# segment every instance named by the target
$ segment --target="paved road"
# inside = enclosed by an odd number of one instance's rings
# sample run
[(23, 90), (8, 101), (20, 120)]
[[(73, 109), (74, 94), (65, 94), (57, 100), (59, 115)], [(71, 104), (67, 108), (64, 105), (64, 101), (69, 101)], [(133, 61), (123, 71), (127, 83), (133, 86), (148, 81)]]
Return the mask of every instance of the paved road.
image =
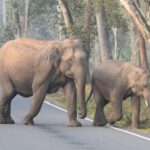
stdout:
[[(21, 118), (26, 114), (30, 104), (31, 100), (29, 99), (24, 99), (21, 97), (17, 96), (13, 102), (12, 109), (12, 115), (16, 122), (16, 125), (0, 125), (0, 150), (150, 150), (150, 141), (119, 131), (106, 127), (92, 127), (90, 122), (85, 120), (81, 120), (84, 127), (78, 128), (70, 128), (66, 127), (67, 117), (66, 113), (51, 106), (44, 104), (40, 113), (35, 120), (36, 126), (27, 126), (20, 124)], [(146, 135), (149, 139), (150, 139), (150, 135)]]

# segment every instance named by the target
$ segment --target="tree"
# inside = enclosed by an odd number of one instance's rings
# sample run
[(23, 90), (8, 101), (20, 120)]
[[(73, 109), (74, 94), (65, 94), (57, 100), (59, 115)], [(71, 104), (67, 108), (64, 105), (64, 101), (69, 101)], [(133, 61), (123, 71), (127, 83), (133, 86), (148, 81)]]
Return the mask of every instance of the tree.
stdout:
[(25, 10), (24, 23), (24, 36), (26, 37), (28, 29), (28, 22), (29, 8), (29, 3), (30, 1), (29, 0), (25, 0)]
[(5, 0), (6, 2), (6, 7), (7, 25), (6, 23), (7, 28), (7, 30), (9, 25), (10, 29), (13, 33), (15, 37), (20, 37), (25, 36), (36, 38), (41, 38), (48, 39), (52, 37), (56, 34), (51, 34), (51, 29), (50, 22), (54, 22), (55, 18), (52, 18), (53, 12), (55, 11), (56, 13), (56, 8), (53, 6), (56, 5), (56, 1), (54, 0), (10, 0)]
[(143, 12), (141, 10), (137, 5), (134, 0), (120, 0), (120, 2), (122, 5), (128, 12), (131, 16), (134, 22), (137, 26), (138, 29), (141, 33), (144, 39), (150, 43), (150, 27), (149, 22), (146, 17), (145, 17)]
[[(138, 44), (140, 51), (140, 57), (141, 67), (146, 70), (147, 69), (149, 68), (148, 65), (147, 55), (146, 50), (146, 44), (144, 39), (141, 33), (138, 29), (137, 27), (138, 42)], [(140, 4), (139, 0), (137, 0), (135, 1), (139, 8), (140, 8)]]
[[(80, 11), (79, 17), (76, 10), (75, 12), (74, 10), (75, 10), (77, 5), (77, 1), (74, 0), (73, 6), (73, 10), (71, 13), (71, 9), (69, 7), (69, 2), (68, 4), (66, 0), (58, 0), (61, 11), (63, 15), (65, 26), (67, 30), (67, 34), (69, 34), (69, 38), (79, 38), (81, 39), (86, 50), (88, 55), (89, 55), (90, 51), (90, 25), (91, 7), (91, 0), (84, 0), (82, 3), (83, 10), (83, 14), (82, 16)], [(80, 26), (76, 20), (78, 18), (78, 22), (81, 18), (82, 22), (80, 22)], [(73, 19), (73, 15), (75, 16), (74, 21)]]
[(90, 18), (91, 14), (91, 0), (83, 0), (84, 6), (84, 14), (83, 19), (84, 17), (83, 21), (83, 25), (82, 32), (83, 36), (81, 37), (83, 42), (84, 42), (84, 45), (88, 53), (89, 56), (90, 52), (90, 23), (91, 19), (90, 21), (91, 16)]
[[(132, 18), (134, 22), (137, 27), (138, 37), (140, 51), (141, 67), (145, 68), (143, 69), (148, 69), (148, 64), (145, 45), (145, 41), (146, 40), (148, 40), (150, 43), (149, 39), (150, 35), (150, 26), (148, 25), (148, 21), (144, 15), (139, 7), (139, 2), (138, 0), (135, 2), (136, 1), (120, 0), (121, 3), (126, 9), (132, 17)], [(144, 41), (144, 37), (145, 39)]]
[(138, 30), (137, 29), (138, 37), (138, 43), (140, 51), (140, 57), (141, 67), (146, 70), (149, 68), (148, 63), (146, 49), (145, 40), (142, 35), (140, 31)]
[(2, 7), (3, 5), (3, 25), (6, 26), (6, 1), (5, 0), (1, 1), (3, 2)]
[(65, 24), (67, 31), (70, 35), (71, 37), (74, 36), (75, 32), (74, 34), (73, 23), (73, 21), (69, 8), (67, 3), (66, 0), (58, 0), (58, 2), (62, 12)]
[(112, 54), (109, 41), (109, 36), (107, 27), (106, 20), (105, 9), (102, 1), (100, 0), (97, 6), (98, 6), (96, 10), (96, 19), (98, 34), (99, 44), (100, 50), (101, 60), (104, 61), (102, 60), (112, 59)]

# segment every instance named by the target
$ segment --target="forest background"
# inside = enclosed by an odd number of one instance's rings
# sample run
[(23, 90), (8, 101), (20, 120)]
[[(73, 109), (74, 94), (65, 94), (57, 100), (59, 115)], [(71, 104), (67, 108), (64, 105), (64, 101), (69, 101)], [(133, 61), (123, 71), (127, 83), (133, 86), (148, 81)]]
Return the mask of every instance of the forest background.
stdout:
[[(26, 37), (39, 39), (54, 40), (60, 40), (66, 38), (80, 38), (85, 44), (87, 52), (90, 58), (90, 68), (91, 72), (95, 65), (100, 62), (107, 59), (115, 59), (125, 61), (129, 61), (139, 67), (146, 69), (148, 68), (150, 61), (150, 55), (149, 44), (135, 23), (134, 18), (130, 16), (126, 9), (121, 5), (121, 0), (52, 0), (0, 0), (0, 45), (12, 39), (22, 37)], [(132, 0), (131, 6), (132, 5), (136, 4), (146, 19), (150, 21), (150, 0)], [(130, 102), (128, 101), (124, 106), (124, 117), (123, 121), (118, 125), (122, 126), (127, 126), (130, 124), (131, 120)], [(150, 126), (149, 120), (147, 114), (144, 104), (142, 104), (141, 119), (141, 124), (142, 128), (146, 128)], [(52, 99), (57, 99), (58, 103), (64, 107), (65, 100), (60, 92), (51, 96)], [(92, 117), (94, 112), (95, 107), (93, 100), (89, 104), (89, 116)], [(108, 116), (111, 112), (110, 105), (106, 109)], [(90, 89), (87, 85), (87, 95)]]

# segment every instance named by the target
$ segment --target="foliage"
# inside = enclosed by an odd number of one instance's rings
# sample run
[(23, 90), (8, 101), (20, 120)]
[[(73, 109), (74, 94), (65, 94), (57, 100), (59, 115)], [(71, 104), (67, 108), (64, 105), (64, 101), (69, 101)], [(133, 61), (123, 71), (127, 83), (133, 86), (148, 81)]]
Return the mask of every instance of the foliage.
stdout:
[[(74, 24), (73, 25), (74, 34), (76, 35), (73, 35), (77, 38), (82, 38), (83, 34), (82, 29), (83, 31), (84, 17), (84, 4), (83, 0), (76, 1), (75, 5), (73, 2), (73, 0), (67, 0), (69, 8), (70, 11), (73, 19)], [(95, 37), (96, 32), (94, 15), (91, 15), (91, 20), (90, 25), (91, 27), (89, 33), (90, 31), (90, 36), (92, 37), (91, 40), (93, 40), (94, 35)], [(62, 26), (62, 33), (66, 36), (64, 37), (69, 37), (70, 33), (68, 33), (65, 27), (64, 20), (62, 18), (63, 18), (61, 13), (60, 11), (60, 15), (59, 19), (61, 18), (61, 20), (59, 20), (59, 24), (60, 23), (59, 25)]]
[[(55, 22), (53, 21), (55, 17), (53, 16), (54, 10), (56, 13), (56, 1), (54, 0), (30, 0), (29, 3), (28, 23), (28, 37), (39, 38), (37, 37), (45, 39), (51, 38), (50, 32), (50, 28), (55, 28), (53, 23), (53, 26), (50, 26), (50, 22)], [(6, 11), (7, 17), (7, 23), (6, 27), (1, 27), (1, 28), (0, 32), (2, 33), (1, 36), (1, 44), (4, 42), (13, 38), (16, 38), (18, 27), (20, 27), (22, 32), (24, 25), (25, 7), (25, 0), (6, 0), (6, 7), (7, 13)], [(18, 18), (17, 19), (15, 15), (17, 15)], [(11, 35), (10, 36), (10, 37), (7, 36)]]
[[(70, 32), (67, 32), (61, 12), (59, 12), (57, 8), (58, 6), (58, 1), (52, 0), (30, 0), (29, 3), (29, 7), (28, 28), (28, 32), (27, 36), (29, 37), (36, 38), (49, 39), (53, 36), (53, 32), (51, 33), (50, 31), (55, 29), (56, 27), (61, 33), (62, 37), (69, 37)], [(127, 29), (126, 18), (124, 18), (119, 4), (117, 0), (93, 0), (95, 1), (91, 1), (91, 12), (90, 27), (89, 32), (90, 36), (91, 48), (95, 48), (94, 47), (95, 38), (97, 38), (97, 31), (95, 13), (97, 7), (102, 3), (99, 2), (102, 2), (105, 8), (106, 12), (107, 26), (110, 31), (112, 27), (116, 27), (119, 29), (123, 32), (127, 31)], [(84, 1), (82, 0), (66, 0), (68, 4), (74, 23), (73, 27), (72, 27), (75, 33), (75, 37), (78, 38), (87, 38), (83, 35), (84, 13)], [(25, 0), (6, 0), (7, 4), (7, 21), (8, 27), (12, 27), (9, 29), (13, 33), (17, 32), (17, 27), (15, 24), (14, 15), (14, 11), (18, 11), (18, 14), (20, 18), (19, 26), (22, 28), (24, 27)], [(124, 49), (122, 52), (125, 53)], [(15, 34), (14, 37), (16, 36)]]
[(126, 19), (123, 14), (122, 9), (120, 6), (120, 5), (118, 0), (95, 0), (94, 2), (93, 0), (93, 5), (92, 5), (95, 12), (99, 10), (99, 6), (102, 5), (103, 5), (103, 7), (105, 8), (106, 16), (107, 26), (110, 30), (113, 27), (115, 27), (121, 30), (122, 31), (127, 31), (128, 27), (127, 26)]
[(114, 0), (108, 1), (110, 0), (105, 0), (105, 4), (104, 2), (106, 12), (106, 16), (108, 28), (112, 29), (110, 28), (115, 27), (121, 30), (122, 31), (126, 32), (128, 29), (126, 21), (126, 19), (123, 14), (119, 3), (118, 0)]
[(0, 45), (1, 45), (6, 42), (12, 39), (14, 39), (13, 28), (12, 30), (11, 26), (7, 25), (6, 26), (5, 28), (2, 24), (0, 27)]

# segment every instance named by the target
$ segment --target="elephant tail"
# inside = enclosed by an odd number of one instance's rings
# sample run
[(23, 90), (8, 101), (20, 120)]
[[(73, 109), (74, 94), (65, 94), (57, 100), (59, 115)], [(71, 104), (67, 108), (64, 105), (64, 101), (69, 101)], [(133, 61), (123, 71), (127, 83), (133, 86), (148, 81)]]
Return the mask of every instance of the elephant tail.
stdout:
[(89, 100), (91, 97), (93, 93), (93, 80), (91, 80), (91, 90), (89, 95), (86, 101), (86, 105), (87, 105)]

